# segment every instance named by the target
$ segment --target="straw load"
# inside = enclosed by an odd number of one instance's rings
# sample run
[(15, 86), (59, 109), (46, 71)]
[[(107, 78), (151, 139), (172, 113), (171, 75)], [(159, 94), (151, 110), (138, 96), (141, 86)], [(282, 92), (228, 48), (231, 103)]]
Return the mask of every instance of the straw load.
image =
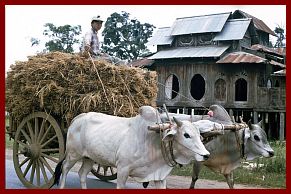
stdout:
[(6, 111), (10, 113), (16, 121), (20, 121), (26, 116), (35, 111), (44, 111), (50, 114), (56, 118), (63, 119), (68, 123), (77, 115), (81, 113), (90, 111), (125, 117), (130, 117), (136, 115), (140, 106), (145, 105), (155, 106), (157, 90), (156, 72), (143, 70), (143, 69), (124, 66), (118, 66), (102, 61), (94, 61), (78, 55), (58, 52), (54, 52), (46, 54), (40, 54), (35, 56), (29, 57), (28, 61), (21, 62), (19, 61), (15, 64), (11, 66), (11, 70), (7, 73), (6, 84)]

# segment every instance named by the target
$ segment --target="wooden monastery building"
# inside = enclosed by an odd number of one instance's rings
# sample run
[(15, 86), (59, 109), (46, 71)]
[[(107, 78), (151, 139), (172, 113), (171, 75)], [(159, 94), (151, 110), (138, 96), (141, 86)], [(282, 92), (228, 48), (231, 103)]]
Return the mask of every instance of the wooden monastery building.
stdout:
[(148, 68), (157, 71), (159, 87), (157, 105), (161, 107), (164, 103), (171, 112), (177, 112), (188, 114), (205, 114), (205, 108), (213, 104), (221, 104), (239, 123), (238, 116), (243, 116), (244, 121), (251, 119), (256, 123), (263, 120), (265, 124), (265, 129), (270, 139), (285, 140), (286, 96), (285, 48), (281, 49), (269, 48), (269, 35), (277, 36), (263, 21), (240, 10), (234, 12), (178, 18), (174, 21), (173, 25), (169, 27), (159, 28), (148, 44), (157, 46), (157, 52), (148, 58), (147, 60), (151, 61)]

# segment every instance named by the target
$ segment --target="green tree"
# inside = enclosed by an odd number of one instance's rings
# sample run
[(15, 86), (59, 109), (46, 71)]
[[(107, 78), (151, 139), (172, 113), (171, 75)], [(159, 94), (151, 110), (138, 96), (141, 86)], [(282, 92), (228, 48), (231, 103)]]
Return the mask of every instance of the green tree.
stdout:
[[(59, 26), (55, 26), (54, 24), (50, 23), (46, 23), (44, 26), (45, 28), (43, 32), (43, 35), (49, 39), (45, 44), (45, 48), (43, 52), (62, 51), (60, 52), (73, 53), (74, 51), (74, 44), (79, 44), (80, 40), (76, 37), (81, 34), (81, 27), (80, 25), (74, 26), (69, 25)], [(40, 40), (36, 38), (31, 38), (31, 40), (32, 46), (40, 44)]]
[(121, 14), (115, 12), (109, 17), (105, 23), (104, 29), (102, 33), (104, 37), (104, 41), (101, 48), (106, 53), (110, 55), (118, 57), (124, 60), (130, 60), (137, 59), (141, 55), (149, 52), (145, 45), (148, 41), (148, 40), (152, 35), (155, 26), (148, 23), (142, 23), (136, 19), (130, 19), (130, 14), (126, 12), (122, 11)]
[(274, 47), (276, 48), (285, 47), (285, 45), (284, 40), (286, 39), (285, 32), (284, 28), (279, 26), (277, 26), (274, 31), (276, 33), (277, 37), (276, 43), (275, 43)]

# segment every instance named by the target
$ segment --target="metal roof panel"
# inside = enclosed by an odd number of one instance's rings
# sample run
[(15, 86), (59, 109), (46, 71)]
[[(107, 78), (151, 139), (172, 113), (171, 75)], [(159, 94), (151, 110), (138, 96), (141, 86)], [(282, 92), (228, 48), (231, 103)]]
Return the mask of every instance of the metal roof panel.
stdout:
[(268, 60), (261, 57), (248, 53), (244, 52), (233, 52), (228, 54), (221, 59), (216, 62), (217, 63), (266, 63), (267, 61)]
[(201, 47), (183, 47), (172, 49), (162, 50), (158, 52), (152, 56), (147, 59), (161, 59), (180, 58), (188, 58), (207, 57), (218, 57), (222, 55), (229, 47), (230, 46), (219, 46), (221, 47), (215, 46), (205, 46)]
[(271, 48), (263, 45), (257, 44), (253, 45), (252, 44), (251, 49), (254, 50), (263, 51), (269, 53), (273, 53), (278, 55), (282, 55), (282, 56), (286, 55), (286, 49), (284, 48)]
[(234, 13), (238, 12), (242, 14), (244, 17), (248, 18), (252, 18), (255, 26), (257, 29), (265, 32), (270, 34), (274, 36), (278, 36), (273, 32), (275, 31), (273, 31), (261, 20), (247, 13), (240, 10), (236, 10)]
[(251, 21), (251, 19), (231, 19), (233, 20), (228, 20), (220, 33), (217, 34), (213, 40), (215, 41), (220, 40), (239, 40), (243, 39), (243, 38), (246, 33), (248, 28)]
[(206, 15), (189, 17), (181, 18), (177, 18), (173, 25), (172, 26), (171, 31), (171, 35), (176, 36), (174, 35), (192, 34), (199, 33), (216, 32), (220, 32), (229, 16), (230, 16), (231, 12), (227, 13), (225, 13)]
[(158, 28), (154, 35), (153, 36), (149, 41), (147, 44), (148, 45), (152, 45), (150, 46), (157, 45), (171, 45), (172, 41), (173, 41), (174, 37), (170, 35), (170, 29), (172, 28), (168, 27), (164, 27), (162, 28)]
[(275, 76), (286, 76), (286, 69), (281, 70), (277, 71), (270, 75)]

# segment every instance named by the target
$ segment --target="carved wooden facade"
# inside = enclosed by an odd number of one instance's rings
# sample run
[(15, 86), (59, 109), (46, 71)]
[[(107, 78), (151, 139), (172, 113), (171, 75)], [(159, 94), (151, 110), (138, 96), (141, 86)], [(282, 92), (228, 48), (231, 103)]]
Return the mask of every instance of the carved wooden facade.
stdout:
[[(182, 18), (178, 18), (174, 25), (168, 29), (164, 28), (162, 33), (158, 37), (154, 37), (158, 52), (149, 58), (155, 61), (151, 67), (157, 71), (158, 75), (159, 88), (157, 104), (159, 106), (166, 104), (169, 109), (173, 111), (180, 110), (187, 114), (191, 114), (193, 111), (197, 114), (201, 114), (205, 111), (204, 107), (208, 107), (213, 104), (221, 104), (235, 117), (243, 115), (244, 120), (253, 119), (254, 122), (263, 119), (267, 125), (267, 130), (270, 136), (277, 138), (284, 139), (285, 135), (285, 116), (286, 88), (285, 76), (276, 76), (274, 72), (285, 69), (285, 55), (267, 47), (269, 43), (269, 34), (275, 34), (265, 25), (254, 23), (257, 22), (263, 22), (239, 10), (232, 13), (228, 13)], [(201, 32), (198, 26), (191, 26), (197, 24), (202, 21), (207, 21), (211, 26), (203, 26), (205, 32)], [(180, 25), (181, 21), (190, 26)], [(263, 28), (258, 28), (255, 26), (263, 26)], [(177, 27), (186, 29), (175, 29)], [(164, 42), (159, 45), (159, 41)], [(220, 19), (224, 21), (219, 22)]]

